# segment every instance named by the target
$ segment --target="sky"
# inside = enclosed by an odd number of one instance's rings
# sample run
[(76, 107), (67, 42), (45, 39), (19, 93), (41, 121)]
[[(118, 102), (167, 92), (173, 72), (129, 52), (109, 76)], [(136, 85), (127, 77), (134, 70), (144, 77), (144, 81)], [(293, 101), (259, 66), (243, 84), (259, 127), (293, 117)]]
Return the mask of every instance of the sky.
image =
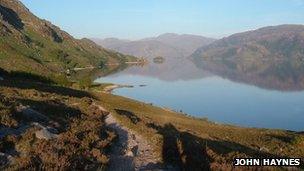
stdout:
[(152, 37), (164, 33), (193, 34), (216, 38), (220, 38), (235, 33), (255, 29), (266, 26), (285, 24), (304, 24), (304, 0), (21, 0), (33, 13), (39, 17), (50, 21), (54, 24), (78, 38), (101, 38), (114, 37), (133, 40), (148, 37)]

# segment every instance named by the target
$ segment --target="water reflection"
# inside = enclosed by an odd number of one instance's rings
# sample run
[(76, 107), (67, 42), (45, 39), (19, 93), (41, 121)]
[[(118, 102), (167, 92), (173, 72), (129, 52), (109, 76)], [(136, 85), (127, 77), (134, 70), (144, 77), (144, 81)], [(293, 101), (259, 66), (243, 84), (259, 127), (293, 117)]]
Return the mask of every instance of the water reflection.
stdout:
[(150, 63), (149, 65), (145, 65), (140, 67), (136, 66), (132, 66), (120, 72), (113, 73), (112, 77), (119, 76), (123, 74), (140, 75), (155, 78), (166, 81), (191, 80), (199, 79), (215, 75), (232, 81), (256, 86), (261, 88), (274, 90), (287, 91), (299, 91), (304, 90), (304, 63), (299, 61), (277, 60), (272, 61), (268, 60), (254, 61), (256, 60), (225, 60), (221, 59), (215, 60), (192, 60), (181, 58), (179, 59), (169, 60), (161, 64)]
[(275, 90), (288, 91), (299, 91), (304, 90), (304, 62), (296, 60), (254, 60), (247, 59), (239, 60), (219, 59), (217, 60), (194, 60), (195, 65), (199, 68), (209, 71), (214, 74), (233, 81), (244, 83), (257, 86), (263, 88)]
[(176, 58), (173, 60), (167, 59), (165, 62), (161, 63), (157, 63), (151, 62), (147, 65), (141, 66), (142, 67), (135, 66), (131, 66), (128, 68), (120, 72), (108, 75), (111, 77), (114, 77), (124, 75), (133, 75), (144, 76), (153, 78), (157, 78), (164, 81), (169, 81), (169, 82), (181, 80), (191, 80), (198, 79), (210, 76), (213, 74), (209, 73), (211, 72), (205, 71), (197, 67), (196, 66), (193, 62), (187, 59), (181, 58)]
[(109, 82), (123, 84), (135, 85), (134, 89), (117, 89), (114, 93), (163, 107), (167, 107), (179, 111), (181, 110), (193, 116), (207, 118), (213, 121), (249, 127), (275, 128), (302, 131), (304, 130), (303, 122), (304, 118), (304, 97), (303, 84), (304, 74), (302, 65), (288, 61), (230, 61), (218, 60), (192, 61), (185, 59), (180, 59), (172, 61), (168, 60), (162, 64), (152, 64), (140, 67), (134, 66), (128, 68), (122, 71), (97, 79), (98, 82)]

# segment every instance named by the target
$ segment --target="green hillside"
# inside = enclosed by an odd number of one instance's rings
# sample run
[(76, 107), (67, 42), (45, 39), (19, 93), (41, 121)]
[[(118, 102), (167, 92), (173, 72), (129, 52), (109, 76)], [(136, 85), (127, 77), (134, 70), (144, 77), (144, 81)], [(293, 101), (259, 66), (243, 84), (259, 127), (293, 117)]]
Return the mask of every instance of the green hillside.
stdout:
[(83, 39), (79, 40), (72, 37), (72, 36), (45, 20), (40, 19), (34, 15), (22, 4), (18, 1), (5, 0), (1, 0), (0, 5), (0, 50), (0, 67), (9, 71), (22, 71), (45, 75), (64, 73), (69, 69), (87, 67), (100, 67), (104, 70), (113, 69), (107, 67), (107, 63), (122, 63), (128, 60), (133, 60), (134, 57), (123, 55), (115, 52), (109, 51), (99, 46), (87, 39)]
[(240, 33), (222, 39), (215, 42), (210, 45), (203, 47), (199, 49), (192, 55), (194, 58), (215, 59), (229, 58), (232, 59), (262, 59), (266, 60), (281, 59), (286, 59), (299, 60), (303, 59), (304, 55), (304, 25), (281, 25), (279, 26), (274, 26), (262, 28), (257, 30)]

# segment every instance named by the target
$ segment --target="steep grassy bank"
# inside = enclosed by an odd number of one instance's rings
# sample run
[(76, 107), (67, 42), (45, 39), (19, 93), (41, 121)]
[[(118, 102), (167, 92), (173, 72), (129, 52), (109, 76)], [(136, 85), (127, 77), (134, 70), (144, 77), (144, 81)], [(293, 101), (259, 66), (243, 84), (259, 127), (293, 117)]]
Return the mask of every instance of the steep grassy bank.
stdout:
[[(109, 94), (101, 93), (101, 100), (103, 105), (124, 125), (135, 131), (149, 140), (155, 149), (154, 153), (159, 157), (161, 163), (169, 164), (186, 170), (207, 169), (217, 170), (220, 169), (233, 169), (232, 164), (233, 158), (238, 157), (300, 157), (304, 158), (304, 134), (290, 131), (263, 129), (247, 128), (218, 124), (210, 122), (204, 119), (199, 119), (186, 116), (185, 115), (169, 111), (140, 102), (125, 98)], [(253, 170), (258, 168), (248, 168)]]

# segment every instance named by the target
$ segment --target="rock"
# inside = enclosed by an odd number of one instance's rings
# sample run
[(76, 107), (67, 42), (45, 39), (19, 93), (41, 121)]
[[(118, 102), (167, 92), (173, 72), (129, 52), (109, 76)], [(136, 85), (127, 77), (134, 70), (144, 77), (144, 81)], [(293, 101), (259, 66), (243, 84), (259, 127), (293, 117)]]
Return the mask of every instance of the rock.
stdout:
[(4, 78), (0, 76), (0, 81), (3, 81), (4, 79)]
[(13, 157), (4, 153), (1, 153), (0, 151), (0, 169), (3, 169), (11, 163), (13, 162)]
[(47, 129), (48, 131), (54, 134), (58, 134), (59, 133), (58, 130), (52, 127), (48, 126)]
[(22, 113), (25, 118), (31, 121), (36, 122), (48, 122), (49, 120), (50, 119), (46, 116), (38, 112), (27, 106), (20, 105), (17, 107), (17, 111)]
[(262, 151), (269, 152), (269, 149), (265, 147), (262, 147), (258, 150)]
[(58, 136), (58, 132), (57, 129), (54, 128), (49, 126), (46, 127), (36, 122), (32, 123), (33, 126), (40, 128), (40, 130), (36, 132), (35, 133), (36, 137), (39, 139), (44, 139), (49, 140), (55, 138), (59, 137)]
[(39, 131), (35, 132), (35, 134), (38, 139), (42, 139), (49, 140), (57, 138), (59, 136), (56, 134), (54, 134), (49, 131), (46, 129), (42, 129)]
[(130, 157), (134, 157), (134, 155), (132, 151), (130, 150), (128, 150), (125, 155), (126, 156)]
[(47, 127), (44, 126), (39, 123), (35, 122), (34, 122), (30, 125), (37, 127), (41, 129), (45, 129), (51, 133), (56, 134), (58, 134), (59, 133), (57, 129), (51, 126), (47, 126)]
[(132, 150), (133, 155), (135, 156), (139, 155), (139, 148), (137, 144), (136, 146), (132, 147), (131, 152)]

